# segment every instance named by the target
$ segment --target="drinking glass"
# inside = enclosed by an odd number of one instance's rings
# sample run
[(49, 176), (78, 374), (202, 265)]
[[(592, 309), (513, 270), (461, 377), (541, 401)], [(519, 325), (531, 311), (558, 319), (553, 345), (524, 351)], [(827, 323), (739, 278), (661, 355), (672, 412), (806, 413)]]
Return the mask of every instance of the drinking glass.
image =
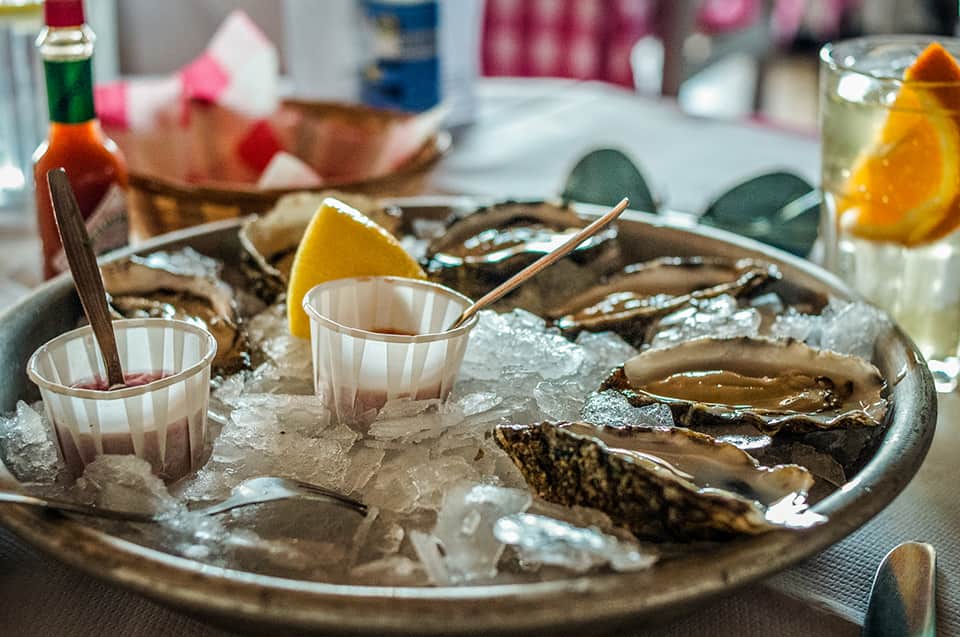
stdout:
[[(935, 218), (956, 218), (960, 201), (960, 169), (951, 168), (950, 159), (960, 142), (960, 113), (937, 95), (960, 95), (960, 82), (904, 82), (904, 72), (935, 38), (956, 58), (960, 58), (960, 40), (911, 35), (866, 37), (827, 45), (820, 52), (820, 117), (822, 144), (823, 212), (820, 231), (826, 265), (870, 301), (888, 312), (914, 341), (926, 359), (941, 392), (955, 389), (960, 365), (960, 231), (923, 234), (919, 225)], [(850, 219), (873, 219), (882, 226), (889, 219), (898, 220), (901, 235), (912, 237), (908, 240), (879, 238), (850, 223)], [(920, 156), (918, 161), (905, 161), (911, 151), (930, 143), (941, 144), (944, 160)], [(939, 189), (927, 198), (922, 187), (929, 172), (924, 161), (936, 161), (933, 169), (942, 175)], [(891, 175), (891, 179), (859, 179), (866, 158), (883, 166), (878, 173)], [(899, 99), (906, 85), (907, 94), (935, 96), (931, 99)], [(863, 217), (861, 212), (880, 209), (885, 214)], [(891, 117), (895, 117), (896, 128), (885, 126)]]
[(27, 206), (33, 192), (31, 156), (44, 136), (47, 123), (45, 94), (41, 66), (34, 41), (42, 26), (42, 4), (40, 0), (0, 0), (0, 217), (13, 214), (23, 219), (27, 219)]

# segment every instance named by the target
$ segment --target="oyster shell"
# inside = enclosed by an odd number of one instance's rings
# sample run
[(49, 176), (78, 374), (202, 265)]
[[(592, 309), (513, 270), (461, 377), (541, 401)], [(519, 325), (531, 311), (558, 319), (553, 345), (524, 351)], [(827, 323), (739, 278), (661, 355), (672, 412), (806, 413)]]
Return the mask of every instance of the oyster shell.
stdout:
[(110, 304), (117, 313), (126, 318), (157, 317), (186, 320), (206, 329), (216, 338), (218, 349), (213, 364), (219, 372), (231, 372), (243, 367), (247, 362), (245, 339), (239, 327), (232, 288), (220, 279), (220, 263), (189, 248), (175, 252), (156, 252), (143, 257), (136, 256), (101, 266), (105, 289), (110, 297)]
[(720, 539), (743, 534), (753, 535), (779, 528), (803, 528), (822, 522), (825, 518), (808, 510), (804, 496), (815, 480), (805, 468), (795, 465), (761, 466), (750, 455), (734, 446), (688, 429), (631, 425), (614, 427), (577, 422), (543, 423), (528, 425), (499, 425), (495, 431), (496, 443), (508, 453), (530, 486), (542, 499), (567, 506), (580, 505), (599, 509), (640, 537), (677, 540)]
[(647, 329), (654, 320), (680, 309), (692, 300), (716, 297), (721, 295), (742, 296), (755, 290), (762, 285), (780, 278), (780, 271), (775, 265), (747, 258), (736, 260), (717, 257), (666, 257), (628, 266), (601, 284), (548, 311), (549, 316), (555, 319), (555, 325), (572, 337), (581, 330), (596, 331), (616, 331), (634, 344), (639, 344), (644, 341)]
[(239, 239), (245, 254), (246, 271), (255, 291), (265, 302), (272, 303), (285, 292), (293, 260), (296, 250), (311, 219), (325, 198), (334, 197), (358, 210), (395, 235), (400, 231), (402, 216), (400, 209), (394, 206), (384, 206), (375, 199), (361, 195), (328, 191), (292, 193), (279, 199), (273, 209), (262, 216), (249, 218), (242, 226), (239, 232)]
[[(581, 218), (571, 207), (560, 203), (541, 202), (506, 202), (480, 209), (453, 220), (446, 233), (431, 242), (427, 252), (427, 271), (432, 278), (473, 297), (481, 296), (544, 254), (553, 250), (590, 223), (590, 219)], [(568, 258), (580, 265), (588, 265), (599, 272), (612, 268), (619, 255), (616, 229), (611, 226), (584, 242)]]
[(841, 428), (860, 427), (879, 429), (887, 408), (885, 380), (875, 366), (860, 358), (812, 348), (799, 341), (743, 337), (724, 339), (706, 337), (695, 339), (671, 347), (648, 349), (629, 360), (604, 381), (602, 388), (620, 390), (634, 406), (658, 403), (667, 404), (679, 425), (693, 427), (708, 425), (748, 424), (765, 434), (774, 435), (781, 431), (800, 433)]

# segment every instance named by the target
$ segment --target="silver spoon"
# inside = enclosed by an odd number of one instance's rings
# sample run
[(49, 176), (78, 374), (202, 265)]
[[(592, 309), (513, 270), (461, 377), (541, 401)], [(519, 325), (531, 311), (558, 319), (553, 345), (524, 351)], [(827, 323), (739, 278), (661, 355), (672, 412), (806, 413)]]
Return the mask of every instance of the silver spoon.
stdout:
[[(276, 477), (259, 477), (246, 480), (233, 488), (229, 497), (223, 501), (194, 509), (190, 511), (199, 515), (212, 516), (235, 509), (261, 503), (296, 498), (326, 502), (366, 515), (367, 506), (356, 500), (322, 487), (291, 479)], [(0, 504), (5, 503), (25, 505), (101, 518), (138, 522), (161, 522), (170, 515), (117, 510), (87, 505), (75, 502), (0, 490)]]
[(594, 221), (554, 250), (546, 254), (489, 292), (466, 309), (451, 325), (448, 329), (452, 330), (460, 326), (482, 309), (494, 303), (515, 288), (523, 284), (541, 271), (552, 265), (575, 249), (579, 245), (602, 230), (620, 216), (629, 204), (628, 198), (623, 198), (617, 205), (607, 213)]
[(85, 313), (90, 323), (105, 365), (109, 389), (125, 387), (125, 380), (121, 365), (101, 274), (77, 201), (64, 169), (56, 168), (47, 172), (47, 179), (58, 229), (74, 282)]

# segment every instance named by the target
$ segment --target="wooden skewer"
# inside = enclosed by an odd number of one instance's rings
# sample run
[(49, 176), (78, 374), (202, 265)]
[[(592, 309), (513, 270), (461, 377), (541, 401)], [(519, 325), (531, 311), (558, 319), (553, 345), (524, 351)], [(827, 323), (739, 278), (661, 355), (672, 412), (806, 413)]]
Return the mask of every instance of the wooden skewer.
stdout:
[(629, 204), (629, 200), (625, 197), (613, 209), (584, 228), (556, 249), (546, 254), (485, 295), (466, 309), (448, 329), (454, 329), (460, 326), (485, 307), (492, 304), (517, 287), (525, 283), (531, 278), (567, 255), (585, 241), (599, 232), (620, 216)]
[(66, 173), (61, 167), (47, 172), (47, 180), (59, 233), (81, 303), (92, 328), (105, 365), (109, 389), (122, 388), (125, 383), (101, 274), (82, 215)]

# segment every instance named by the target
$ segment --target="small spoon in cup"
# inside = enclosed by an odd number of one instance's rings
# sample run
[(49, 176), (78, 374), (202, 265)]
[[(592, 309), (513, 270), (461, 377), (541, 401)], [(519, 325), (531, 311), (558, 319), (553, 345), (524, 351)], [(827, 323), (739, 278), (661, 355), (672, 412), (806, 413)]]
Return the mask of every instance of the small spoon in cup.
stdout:
[(531, 278), (567, 255), (585, 241), (602, 230), (620, 216), (626, 209), (629, 203), (628, 198), (623, 198), (613, 209), (591, 223), (554, 250), (546, 254), (489, 292), (466, 309), (453, 323), (447, 330), (455, 329), (464, 323), (481, 310), (497, 301), (515, 288), (525, 283)]
[(47, 180), (58, 229), (73, 279), (85, 313), (90, 323), (105, 365), (109, 390), (125, 387), (125, 379), (121, 365), (101, 274), (81, 212), (65, 170), (61, 167), (47, 171)]

